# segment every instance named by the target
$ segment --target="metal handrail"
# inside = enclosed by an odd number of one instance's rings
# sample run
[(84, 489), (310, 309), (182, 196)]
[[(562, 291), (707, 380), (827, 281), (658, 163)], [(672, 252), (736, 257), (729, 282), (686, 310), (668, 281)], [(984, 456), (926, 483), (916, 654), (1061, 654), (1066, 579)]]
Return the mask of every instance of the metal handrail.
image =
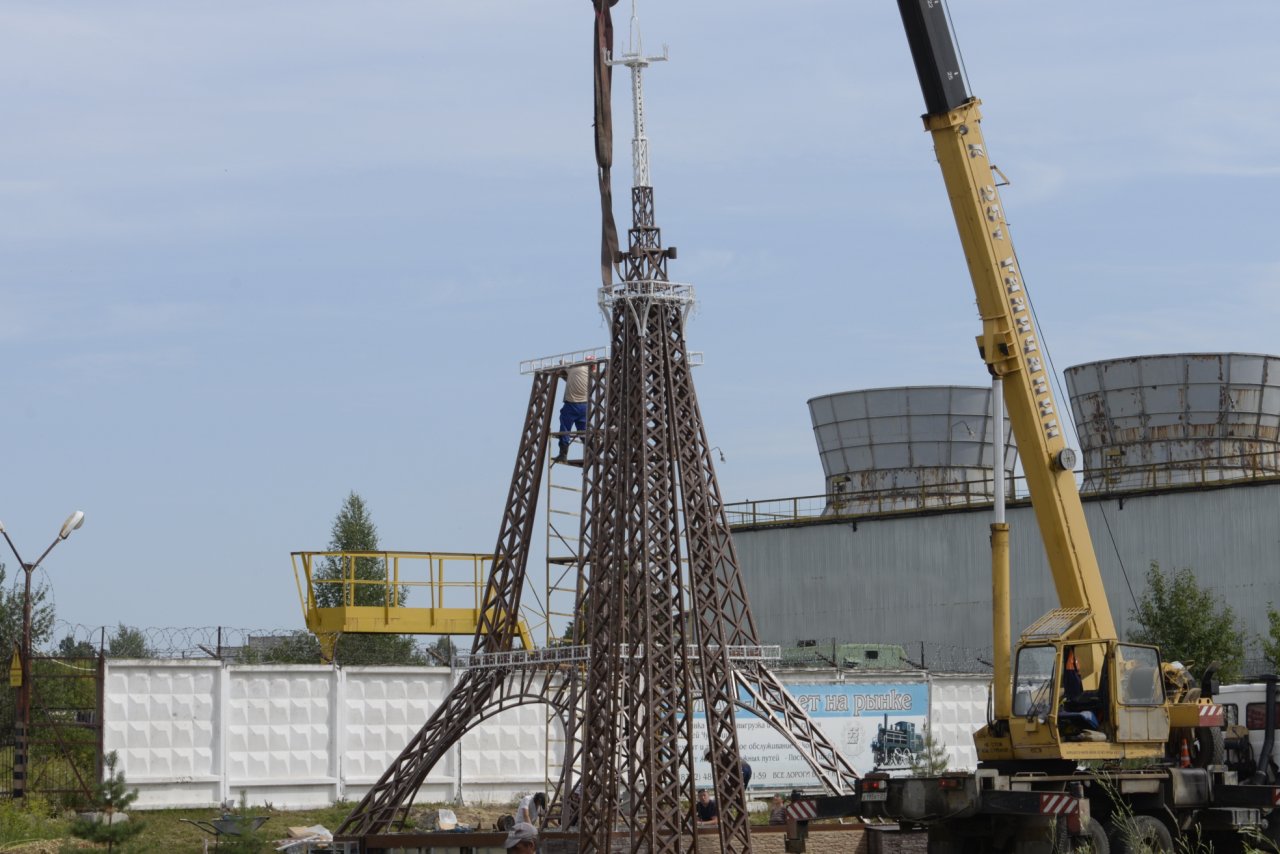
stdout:
[[(756, 526), (822, 519), (844, 519), (940, 509), (989, 507), (993, 504), (994, 478), (988, 477), (969, 480), (926, 484), (909, 487), (836, 492), (725, 503), (725, 511), (731, 526)], [(1246, 453), (1204, 458), (1175, 463), (1168, 462), (1109, 466), (1075, 472), (1077, 483), (1083, 496), (1117, 495), (1156, 489), (1178, 489), (1230, 482), (1254, 482), (1280, 479), (1280, 448), (1273, 452)], [(1025, 477), (1021, 474), (1007, 480), (1008, 500), (1028, 499)]]
[[(589, 661), (591, 653), (590, 647), (583, 645), (567, 645), (526, 651), (507, 651), (488, 653), (460, 653), (454, 656), (455, 667), (480, 669), (489, 668), (534, 666), (551, 663)], [(781, 660), (781, 648), (777, 645), (731, 645), (726, 648), (729, 658), (735, 661), (760, 661), (775, 662)], [(643, 645), (619, 644), (619, 655), (624, 658), (640, 657), (644, 652)], [(697, 660), (701, 652), (697, 645), (686, 645), (686, 659)], [(716, 644), (707, 648), (713, 651), (720, 649)]]
[[(320, 551), (290, 553), (294, 563), (295, 579), (305, 614), (317, 608), (316, 589), (327, 587), (338, 587), (342, 590), (341, 603), (347, 607), (357, 603), (357, 591), (363, 588), (383, 588), (382, 601), (374, 607), (401, 608), (402, 594), (416, 588), (428, 590), (428, 602), (418, 603), (418, 607), (444, 608), (446, 593), (451, 590), (467, 590), (471, 608), (480, 610), (492, 555), (474, 553), (388, 551), (362, 551), (358, 552)], [(365, 579), (356, 577), (356, 561), (365, 559), (381, 560), (386, 568), (383, 579)], [(318, 558), (333, 558), (341, 561), (344, 570), (338, 578), (320, 578), (316, 573)], [(425, 562), (425, 575), (401, 571), (402, 561), (406, 568), (420, 569)], [(460, 575), (470, 576), (461, 580)]]

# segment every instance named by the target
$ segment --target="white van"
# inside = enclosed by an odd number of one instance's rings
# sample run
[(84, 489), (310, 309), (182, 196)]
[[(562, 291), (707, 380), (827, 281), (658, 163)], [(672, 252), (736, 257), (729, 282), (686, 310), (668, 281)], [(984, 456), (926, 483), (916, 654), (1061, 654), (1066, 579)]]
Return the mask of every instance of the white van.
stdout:
[[(1213, 698), (1214, 702), (1224, 705), (1225, 721), (1226, 726), (1243, 725), (1247, 727), (1255, 761), (1262, 768), (1261, 754), (1265, 736), (1265, 691), (1266, 687), (1264, 683), (1243, 684), (1222, 686)], [(1271, 762), (1280, 770), (1280, 735), (1273, 739)], [(1280, 722), (1280, 709), (1277, 709), (1277, 721)]]

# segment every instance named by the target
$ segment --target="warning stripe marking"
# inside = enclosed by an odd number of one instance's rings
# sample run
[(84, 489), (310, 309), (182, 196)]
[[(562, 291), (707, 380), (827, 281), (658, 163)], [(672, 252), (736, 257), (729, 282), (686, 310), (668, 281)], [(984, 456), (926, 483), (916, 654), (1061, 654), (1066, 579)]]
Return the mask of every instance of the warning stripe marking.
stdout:
[(817, 801), (807, 800), (792, 802), (787, 808), (787, 813), (788, 817), (794, 820), (808, 820), (817, 816)]
[(1220, 726), (1224, 723), (1223, 706), (1215, 704), (1204, 704), (1199, 707), (1200, 724), (1204, 726)]
[(1040, 799), (1040, 813), (1050, 815), (1063, 815), (1077, 813), (1079, 806), (1078, 799), (1073, 796), (1065, 794), (1041, 794)]

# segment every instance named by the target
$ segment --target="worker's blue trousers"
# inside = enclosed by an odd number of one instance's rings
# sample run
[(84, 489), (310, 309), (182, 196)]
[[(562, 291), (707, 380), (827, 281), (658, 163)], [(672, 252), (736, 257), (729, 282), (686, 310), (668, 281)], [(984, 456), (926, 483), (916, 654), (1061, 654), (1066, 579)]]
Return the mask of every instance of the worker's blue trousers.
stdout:
[[(563, 433), (575, 430), (584, 431), (587, 426), (587, 406), (586, 402), (576, 403), (565, 401), (560, 412), (560, 422), (559, 431)], [(566, 451), (571, 442), (570, 437), (561, 435), (559, 439), (559, 446), (562, 452)]]

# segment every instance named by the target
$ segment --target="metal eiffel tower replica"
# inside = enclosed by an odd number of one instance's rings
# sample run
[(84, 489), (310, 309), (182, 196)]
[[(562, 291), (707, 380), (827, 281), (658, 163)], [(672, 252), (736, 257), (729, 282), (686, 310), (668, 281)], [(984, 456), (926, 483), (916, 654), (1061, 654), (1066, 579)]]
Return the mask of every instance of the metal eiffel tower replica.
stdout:
[[(549, 703), (565, 734), (562, 773), (552, 795), (543, 827), (577, 834), (579, 854), (695, 852), (694, 812), (694, 704), (702, 709), (720, 821), (716, 827), (724, 854), (752, 851), (734, 716), (743, 709), (769, 723), (798, 750), (831, 793), (855, 792), (856, 773), (767, 667), (771, 650), (760, 645), (739, 570), (693, 384), (684, 328), (694, 297), (693, 286), (670, 281), (667, 270), (675, 248), (664, 248), (655, 217), (644, 118), (642, 71), (659, 58), (643, 56), (633, 2), (631, 42), (620, 57), (611, 56), (610, 0), (597, 0), (597, 133), (610, 139), (608, 66), (621, 65), (630, 69), (634, 121), (632, 211), (627, 247), (612, 259), (622, 278), (601, 288), (598, 300), (611, 328), (610, 357), (590, 375), (588, 428), (583, 434), (582, 536), (578, 546), (576, 623), (586, 626), (582, 644), (529, 651), (512, 649), (559, 377), (573, 362), (560, 358), (532, 364), (533, 388), (477, 633), (456, 687), (335, 834), (379, 848), (385, 834), (403, 822), (428, 772), (465, 733), (487, 717), (525, 702)], [(609, 166), (599, 147), (605, 200)], [(606, 246), (612, 221), (605, 207)]]

